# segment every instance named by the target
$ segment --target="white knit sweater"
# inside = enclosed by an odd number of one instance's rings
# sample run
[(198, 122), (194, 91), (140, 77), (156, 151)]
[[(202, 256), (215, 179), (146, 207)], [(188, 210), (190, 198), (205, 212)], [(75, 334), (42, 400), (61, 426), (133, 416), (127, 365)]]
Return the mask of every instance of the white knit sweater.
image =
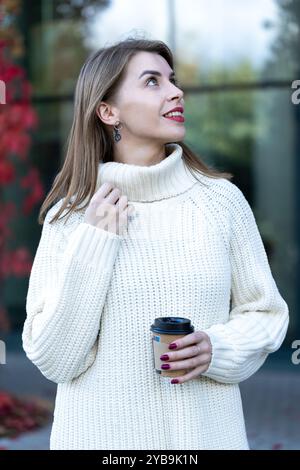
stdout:
[[(200, 183), (186, 170), (180, 144), (166, 144), (171, 153), (161, 162), (150, 167), (112, 162), (99, 164), (98, 186), (109, 180), (126, 195), (136, 211), (123, 235), (117, 235), (83, 222), (84, 211), (73, 213), (67, 222), (65, 218), (49, 225), (49, 221), (61, 203), (61, 199), (47, 214), (31, 272), (26, 305), (27, 316), (23, 331), (23, 347), (27, 356), (48, 379), (58, 384), (50, 449), (139, 449), (150, 450), (249, 449), (238, 383), (255, 373), (264, 362), (268, 354), (277, 350), (285, 337), (288, 324), (288, 306), (279, 293), (271, 273), (264, 247), (250, 206), (237, 186), (225, 179), (214, 179), (199, 174)], [(171, 384), (171, 379), (158, 374), (154, 368), (150, 326), (156, 317), (175, 316), (189, 318), (196, 331), (203, 330), (210, 336), (213, 349), (212, 361), (207, 372), (182, 384)]]

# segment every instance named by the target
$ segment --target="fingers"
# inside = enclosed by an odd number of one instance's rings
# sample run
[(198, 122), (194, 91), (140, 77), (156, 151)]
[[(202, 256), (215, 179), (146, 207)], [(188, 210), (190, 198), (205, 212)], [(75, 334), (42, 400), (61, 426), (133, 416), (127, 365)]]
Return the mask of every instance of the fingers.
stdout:
[(107, 182), (102, 185), (101, 186), (99, 190), (95, 193), (91, 199), (91, 202), (95, 200), (103, 200), (110, 192), (113, 188), (112, 184)]
[(128, 203), (128, 199), (126, 195), (121, 195), (121, 192), (119, 188), (114, 188), (111, 183), (105, 182), (100, 188), (94, 195), (91, 200), (94, 204), (92, 205), (96, 205), (97, 203), (104, 202), (117, 205), (115, 206), (120, 210), (124, 210)]
[(172, 345), (176, 345), (176, 348), (174, 347), (170, 348), (170, 344), (168, 349), (176, 349), (176, 352), (179, 348), (184, 348), (192, 344), (198, 343), (204, 340), (207, 336), (204, 332), (200, 331), (196, 331), (181, 338), (171, 343)]
[(134, 206), (130, 205), (128, 207), (128, 213), (129, 215), (133, 215), (135, 212)]
[(186, 347), (180, 350), (167, 353), (168, 359), (161, 356), (161, 360), (165, 363), (169, 365), (169, 370), (192, 369), (201, 366), (208, 366), (211, 360), (211, 349), (210, 344), (206, 341), (202, 341), (197, 344), (190, 347)]
[(172, 361), (180, 360), (186, 358), (193, 357), (200, 354), (202, 352), (199, 344), (188, 347), (187, 347), (181, 350), (174, 352), (170, 353), (168, 352), (167, 354), (169, 358), (167, 362)]
[(134, 208), (132, 205), (128, 205), (128, 199), (127, 195), (121, 195), (121, 192), (119, 188), (113, 188), (111, 184), (109, 182), (108, 184), (104, 183), (102, 191), (98, 196), (103, 198), (104, 193), (108, 194), (104, 197), (104, 201), (108, 203), (113, 203), (116, 207), (119, 212), (123, 212), (126, 211), (126, 215), (130, 215), (134, 213)]
[[(206, 365), (201, 365), (190, 371), (184, 375), (182, 376), (176, 377), (177, 384), (181, 384), (195, 378), (199, 378), (199, 376), (208, 370), (208, 364), (204, 364)], [(176, 383), (174, 382), (170, 381), (172, 382), (170, 383)]]
[(132, 213), (132, 209), (128, 205), (128, 200), (126, 195), (122, 195), (120, 188), (114, 188), (112, 184), (106, 181), (92, 197), (85, 213), (84, 220), (85, 222), (100, 228), (119, 234), (127, 224), (128, 215)]
[(122, 211), (120, 208), (119, 214), (119, 218), (123, 221), (128, 221), (128, 217), (134, 214), (135, 211), (133, 206), (129, 205), (127, 205)]
[(125, 210), (126, 206), (127, 208), (128, 203), (128, 199), (126, 195), (122, 195), (119, 199), (117, 203), (116, 204), (117, 207), (120, 211)]
[(170, 366), (168, 370), (170, 371), (173, 370), (190, 369), (198, 367), (198, 366), (208, 364), (210, 361), (211, 357), (209, 353), (205, 353), (194, 357), (189, 358), (184, 360), (172, 362), (168, 361), (167, 362)]
[(118, 188), (114, 188), (105, 198), (105, 201), (111, 203), (116, 203), (116, 202), (121, 196), (121, 192)]
[(211, 349), (209, 343), (205, 342), (202, 342), (192, 346), (184, 348), (184, 349), (172, 352), (167, 352), (168, 358), (169, 356), (168, 362), (172, 361), (176, 361), (192, 357), (201, 355), (210, 354), (211, 353)]

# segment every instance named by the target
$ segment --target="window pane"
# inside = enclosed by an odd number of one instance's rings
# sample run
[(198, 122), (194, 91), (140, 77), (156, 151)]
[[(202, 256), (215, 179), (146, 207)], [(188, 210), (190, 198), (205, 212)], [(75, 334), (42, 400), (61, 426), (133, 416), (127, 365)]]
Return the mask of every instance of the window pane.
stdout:
[[(298, 58), (299, 34), (300, 2), (296, 1), (278, 2), (274, 0), (254, 0), (241, 2), (237, 0), (197, 0), (176, 0), (176, 50), (182, 76), (188, 85), (251, 81), (266, 78), (273, 79), (290, 79), (294, 76)], [(239, 67), (244, 64), (243, 73), (235, 75), (231, 72)]]
[(298, 191), (295, 177), (297, 153), (295, 146), (297, 130), (295, 118), (296, 106), (292, 104), (290, 90), (275, 89), (252, 92), (229, 92), (205, 94), (190, 94), (185, 101), (186, 129), (186, 140), (206, 163), (224, 171), (228, 171), (234, 174), (232, 181), (243, 191), (253, 210), (266, 249), (273, 274), (278, 286), (290, 308), (291, 320), (289, 332), (292, 338), (296, 331), (298, 303), (296, 295), (297, 275), (297, 261), (299, 257), (299, 241), (296, 237), (296, 212), (295, 203)]

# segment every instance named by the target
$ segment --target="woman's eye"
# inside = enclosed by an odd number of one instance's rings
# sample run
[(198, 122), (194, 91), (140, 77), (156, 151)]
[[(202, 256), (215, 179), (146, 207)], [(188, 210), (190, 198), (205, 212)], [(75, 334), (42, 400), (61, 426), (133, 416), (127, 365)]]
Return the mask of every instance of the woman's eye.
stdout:
[(155, 80), (157, 83), (157, 79), (154, 77), (150, 77), (146, 82), (147, 85), (150, 81)]
[[(174, 78), (170, 80), (174, 83), (175, 86), (179, 86), (179, 82)], [(150, 81), (155, 80), (157, 83), (157, 79), (154, 77), (150, 77), (146, 82), (147, 85)]]

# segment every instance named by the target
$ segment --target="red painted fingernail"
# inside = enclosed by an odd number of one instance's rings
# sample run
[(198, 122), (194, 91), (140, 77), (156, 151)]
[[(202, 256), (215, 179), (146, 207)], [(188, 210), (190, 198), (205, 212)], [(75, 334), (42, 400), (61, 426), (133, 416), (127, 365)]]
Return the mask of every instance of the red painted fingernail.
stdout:
[(179, 383), (178, 379), (172, 379), (171, 384), (175, 384)]
[(162, 355), (160, 358), (160, 360), (165, 361), (165, 360), (169, 360), (169, 356), (166, 354)]
[(176, 343), (172, 343), (169, 345), (169, 349), (173, 349), (177, 348), (177, 347)]

